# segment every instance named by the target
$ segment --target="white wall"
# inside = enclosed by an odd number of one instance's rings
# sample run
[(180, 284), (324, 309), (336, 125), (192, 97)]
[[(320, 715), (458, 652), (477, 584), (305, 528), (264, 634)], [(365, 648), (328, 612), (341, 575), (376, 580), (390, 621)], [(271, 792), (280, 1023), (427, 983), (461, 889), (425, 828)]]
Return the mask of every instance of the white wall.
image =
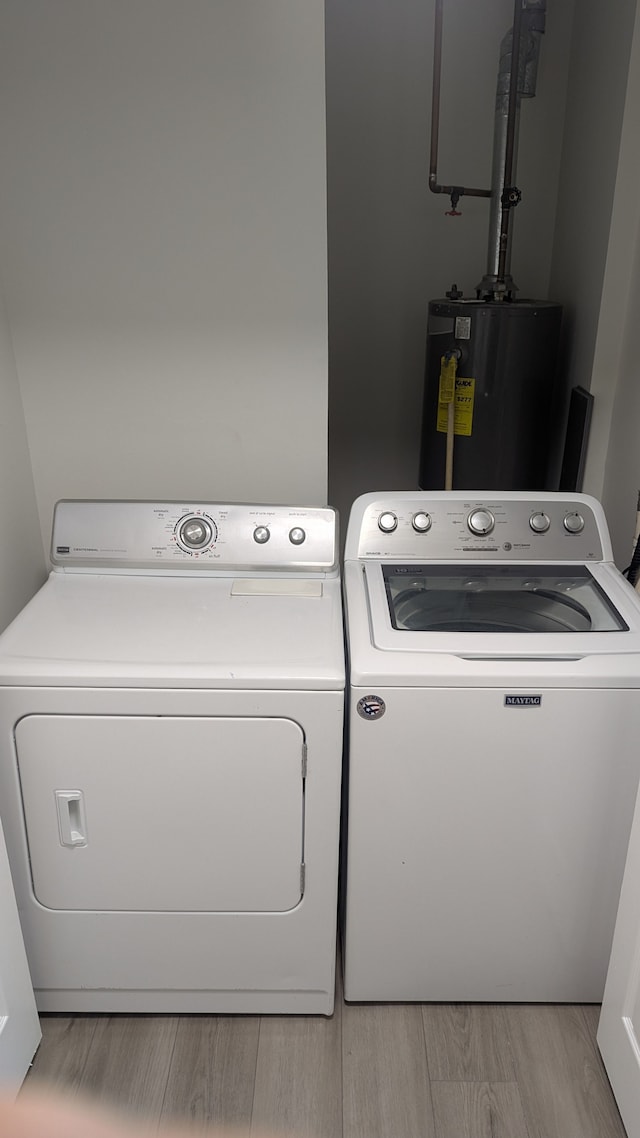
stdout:
[(57, 497), (154, 497), (326, 502), (327, 386), (324, 34), (322, 0), (46, 0), (5, 0), (2, 11), (0, 129), (0, 246), (10, 322), (27, 423), (43, 535), (48, 539), (52, 506)]
[(23, 414), (10, 335), (2, 297), (0, 293), (0, 396), (2, 407), (0, 418), (0, 557), (0, 630), (5, 628), (45, 579), (45, 558), (39, 530), (36, 503)]
[[(320, 501), (326, 498), (326, 315), (323, 15), (321, 0), (54, 0), (4, 0), (0, 60), (3, 97), (0, 101), (0, 251), (44, 538), (48, 542), (52, 502), (59, 496), (230, 497)], [(331, 362), (331, 499), (346, 514), (353, 496), (365, 490), (416, 485), (427, 303), (456, 281), (469, 295), (485, 268), (487, 202), (463, 198), (461, 218), (445, 218), (448, 201), (427, 191), (434, 0), (326, 0)], [(585, 487), (618, 507), (622, 492), (635, 496), (634, 474), (607, 459), (627, 319), (623, 313), (635, 257), (624, 200), (640, 202), (640, 187), (628, 179), (638, 128), (629, 118), (627, 157), (617, 169), (635, 1), (550, 0), (536, 98), (523, 104), (517, 181), (524, 195), (514, 218), (513, 271), (522, 294), (559, 300), (566, 306), (566, 383), (591, 384), (597, 398)], [(489, 184), (497, 47), (512, 18), (513, 0), (446, 0), (440, 180)]]

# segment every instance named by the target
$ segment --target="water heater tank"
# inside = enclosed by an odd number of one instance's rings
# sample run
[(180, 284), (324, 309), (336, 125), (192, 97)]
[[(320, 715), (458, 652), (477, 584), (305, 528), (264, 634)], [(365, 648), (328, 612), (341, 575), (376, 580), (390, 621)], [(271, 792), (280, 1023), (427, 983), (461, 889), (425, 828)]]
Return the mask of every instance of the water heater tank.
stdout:
[(453, 468), (453, 489), (539, 490), (546, 487), (553, 429), (552, 411), (562, 307), (546, 301), (489, 302), (468, 300), (436, 300), (429, 303), (427, 350), (420, 466), (420, 488), (435, 489), (444, 487), (447, 420), (447, 405), (439, 403), (439, 385), (442, 355), (453, 350), (457, 358)]

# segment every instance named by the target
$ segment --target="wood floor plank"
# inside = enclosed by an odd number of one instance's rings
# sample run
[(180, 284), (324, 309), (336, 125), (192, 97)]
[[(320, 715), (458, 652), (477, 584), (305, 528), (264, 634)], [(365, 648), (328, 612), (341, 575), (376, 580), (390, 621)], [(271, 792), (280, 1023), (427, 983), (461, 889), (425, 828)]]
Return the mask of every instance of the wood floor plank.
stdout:
[(434, 1138), (435, 1132), (421, 1011), (419, 1005), (344, 1005), (342, 1014), (343, 1080), (343, 1138)]
[(246, 1128), (251, 1113), (253, 1130), (294, 1133), (301, 1138), (428, 1138), (624, 1138), (624, 1131), (596, 1044), (599, 1007), (544, 1006), (342, 1005), (338, 976), (338, 1000), (332, 1021), (321, 1017), (259, 1017), (42, 1016), (43, 1039), (26, 1086), (44, 1082), (96, 1097), (129, 1111), (142, 1112), (152, 1125), (172, 1118)]
[(252, 1127), (256, 1132), (267, 1131), (293, 1133), (299, 1138), (339, 1138), (342, 1132), (342, 1085), (340, 1028), (341, 1008), (338, 1004), (332, 1018), (316, 1016), (262, 1017), (260, 1028), (252, 1119)]
[(505, 1009), (520, 1094), (530, 1138), (626, 1138), (611, 1090), (596, 1054), (582, 1007), (536, 1005), (532, 1006), (512, 1006)]
[(199, 1124), (214, 1124), (250, 1128), (260, 1023), (260, 1017), (238, 1016), (189, 1016), (180, 1018), (168, 1078), (162, 1111), (162, 1122), (174, 1119), (188, 1119)]
[(529, 1138), (517, 1084), (504, 1082), (494, 1084), (483, 1082), (442, 1082), (432, 1084), (432, 1096), (437, 1138)]
[(31, 1088), (37, 1081), (64, 1088), (70, 1092), (75, 1091), (81, 1084), (90, 1046), (96, 1030), (97, 1018), (92, 1016), (80, 1017), (42, 1015), (40, 1019), (42, 1032), (42, 1039), (29, 1074), (28, 1083)]
[(515, 1074), (511, 1049), (503, 1005), (429, 1004), (422, 1007), (429, 1073), (432, 1081), (472, 1082), (476, 1081), (489, 1083), (515, 1081)]
[(159, 1122), (178, 1026), (178, 1016), (105, 1016), (98, 1019), (95, 1032), (88, 1053), (87, 1060), (78, 1089), (98, 1100), (107, 1102), (129, 1113), (142, 1114), (151, 1125)]

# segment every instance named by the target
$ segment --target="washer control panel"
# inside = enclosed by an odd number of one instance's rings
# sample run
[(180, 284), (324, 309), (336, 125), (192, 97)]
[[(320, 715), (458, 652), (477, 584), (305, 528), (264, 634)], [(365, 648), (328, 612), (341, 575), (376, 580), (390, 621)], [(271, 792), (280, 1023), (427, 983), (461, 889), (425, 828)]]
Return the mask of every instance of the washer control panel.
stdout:
[(469, 560), (478, 559), (540, 561), (546, 562), (604, 560), (605, 545), (609, 540), (599, 506), (583, 495), (569, 496), (548, 493), (535, 498), (484, 495), (478, 499), (472, 493), (416, 492), (415, 498), (409, 494), (381, 496), (367, 495), (360, 500), (363, 504), (359, 533), (352, 535), (353, 514), (347, 539), (347, 557), (434, 560)]
[(57, 502), (54, 514), (51, 559), (54, 569), (105, 569), (209, 572), (270, 571), (325, 573), (335, 571), (337, 564), (337, 516), (332, 508), (183, 502), (100, 501), (66, 501)]

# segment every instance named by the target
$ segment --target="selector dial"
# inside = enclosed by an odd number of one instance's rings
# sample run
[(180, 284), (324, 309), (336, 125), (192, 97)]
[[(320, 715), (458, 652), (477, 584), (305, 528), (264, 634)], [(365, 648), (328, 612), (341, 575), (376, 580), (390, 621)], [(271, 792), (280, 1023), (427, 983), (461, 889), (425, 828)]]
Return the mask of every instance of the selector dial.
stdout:
[(491, 533), (495, 525), (495, 519), (492, 513), (488, 509), (482, 508), (472, 510), (467, 519), (467, 524), (470, 531), (474, 534), (480, 536)]
[(529, 523), (531, 530), (535, 533), (544, 533), (548, 531), (550, 527), (550, 518), (543, 512), (534, 512), (529, 519)]
[(199, 551), (208, 547), (216, 540), (217, 532), (215, 525), (210, 519), (197, 515), (186, 517), (179, 525), (178, 532), (178, 541), (187, 551)]
[(563, 520), (563, 524), (566, 531), (571, 534), (579, 534), (584, 528), (585, 523), (583, 517), (577, 511), (566, 514)]
[(293, 527), (289, 533), (289, 539), (292, 544), (297, 545), (303, 544), (306, 539), (306, 534), (304, 529), (300, 527)]
[(428, 532), (432, 524), (432, 520), (430, 515), (422, 510), (413, 515), (412, 524), (414, 530), (419, 533), (424, 533)]
[(380, 530), (385, 533), (392, 533), (397, 528), (398, 520), (396, 514), (390, 511), (385, 511), (379, 516), (378, 525)]
[(259, 544), (264, 544), (270, 540), (270, 530), (265, 526), (259, 526), (254, 529), (253, 536), (255, 542)]

